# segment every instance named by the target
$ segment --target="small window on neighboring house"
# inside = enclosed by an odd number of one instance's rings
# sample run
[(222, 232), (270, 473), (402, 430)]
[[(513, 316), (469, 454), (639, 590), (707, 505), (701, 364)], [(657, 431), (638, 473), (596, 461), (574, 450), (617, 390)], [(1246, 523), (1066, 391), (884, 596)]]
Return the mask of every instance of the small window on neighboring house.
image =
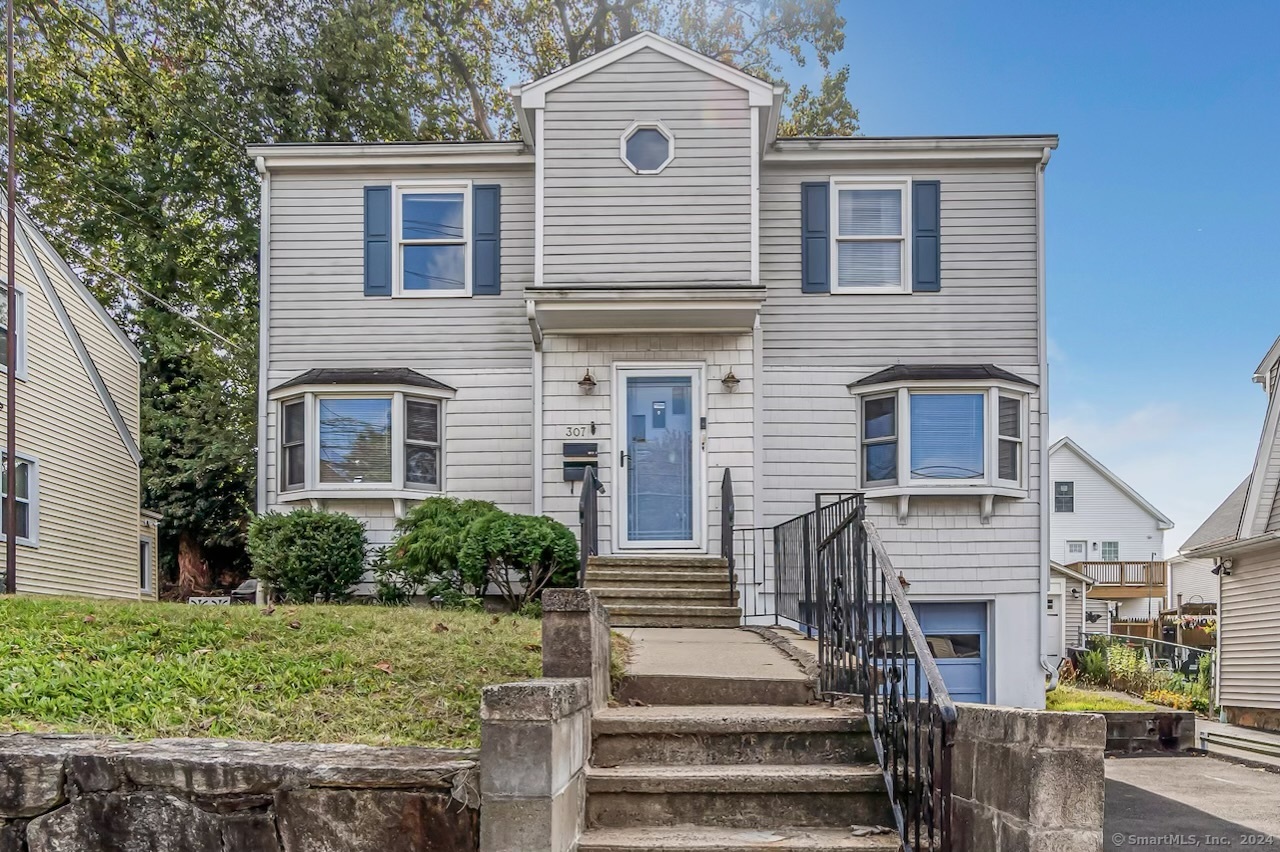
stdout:
[(1074, 513), (1074, 482), (1054, 482), (1054, 511), (1060, 513)]
[(896, 395), (866, 398), (863, 403), (863, 446), (864, 482), (885, 484), (896, 482), (898, 465), (897, 448)]
[(152, 543), (149, 538), (141, 538), (139, 544), (139, 587), (141, 592), (150, 592), (152, 588)]
[(905, 290), (907, 278), (906, 234), (908, 217), (907, 182), (882, 183), (836, 183), (833, 192), (834, 214), (833, 267), (836, 272), (833, 291), (884, 290)]
[(17, 376), (21, 378), (25, 377), (25, 294), (19, 289), (16, 294), (16, 322), (10, 322), (8, 315), (8, 296), (6, 287), (0, 286), (0, 373), (8, 369), (8, 339), (11, 332), (15, 336), (17, 352)]
[(398, 188), (398, 259), (400, 291), (405, 294), (432, 295), (462, 295), (469, 291), (468, 243), (470, 238), (469, 193), (466, 187), (444, 188), (407, 186)]
[(433, 400), (406, 400), (405, 454), (406, 472), (406, 486), (438, 490), (440, 483), (439, 471), (440, 463), (440, 403)]
[(390, 398), (335, 398), (319, 399), (319, 482), (323, 484), (352, 484), (388, 483), (392, 481), (391, 450), (392, 402)]
[(624, 163), (636, 174), (655, 174), (660, 172), (674, 159), (674, 140), (669, 130), (660, 122), (645, 123), (635, 122), (622, 135), (620, 156)]
[(281, 476), (281, 490), (294, 490), (305, 486), (306, 449), (305, 444), (305, 404), (302, 399), (285, 403), (282, 407)]
[[(17, 536), (19, 542), (33, 544), (37, 541), (37, 525), (38, 521), (36, 505), (37, 481), (37, 470), (33, 460), (18, 458), (16, 473), (17, 485), (16, 490)], [(7, 472), (0, 467), (0, 498), (7, 496)], [(8, 534), (5, 528), (5, 513), (0, 509), (0, 533)]]
[(1103, 541), (1101, 544), (1101, 555), (1102, 561), (1109, 562), (1119, 561), (1119, 543), (1116, 541)]

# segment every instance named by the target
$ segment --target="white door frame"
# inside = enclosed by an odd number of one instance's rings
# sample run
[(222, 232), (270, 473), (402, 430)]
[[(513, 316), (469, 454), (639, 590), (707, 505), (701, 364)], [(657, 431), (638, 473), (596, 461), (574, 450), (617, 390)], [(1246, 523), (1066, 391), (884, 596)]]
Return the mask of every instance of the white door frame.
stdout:
[(1063, 565), (1067, 565), (1072, 564), (1071, 559), (1071, 553), (1070, 546), (1074, 543), (1078, 543), (1083, 545), (1082, 552), (1080, 561), (1088, 561), (1088, 540), (1071, 539), (1066, 541), (1064, 545), (1063, 561)]
[(1056, 637), (1048, 637), (1053, 641), (1057, 642), (1057, 652), (1051, 655), (1057, 657), (1060, 663), (1066, 654), (1066, 602), (1068, 593), (1065, 578), (1057, 577), (1050, 579), (1050, 587), (1047, 597), (1044, 601), (1046, 622), (1049, 617), (1047, 613), (1050, 598), (1054, 600), (1054, 615), (1057, 619)]
[[(615, 448), (614, 461), (617, 471), (613, 511), (613, 545), (616, 551), (656, 550), (665, 551), (677, 550), (704, 552), (706, 545), (706, 508), (707, 454), (705, 450), (705, 433), (700, 427), (707, 410), (704, 375), (706, 366), (704, 362), (615, 362), (612, 366), (612, 417)], [(692, 541), (650, 541), (633, 543), (626, 541), (628, 476), (630, 465), (622, 466), (618, 453), (627, 450), (626, 378), (630, 376), (677, 377), (690, 376), (692, 381), (691, 398), (692, 450), (694, 457), (691, 463), (692, 491)]]

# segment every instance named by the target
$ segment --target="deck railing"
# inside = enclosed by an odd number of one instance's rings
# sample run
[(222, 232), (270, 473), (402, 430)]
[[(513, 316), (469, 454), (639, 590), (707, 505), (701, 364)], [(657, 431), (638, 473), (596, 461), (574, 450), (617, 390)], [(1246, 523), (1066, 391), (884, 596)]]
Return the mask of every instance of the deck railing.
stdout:
[(1161, 587), (1165, 585), (1167, 574), (1167, 563), (1162, 561), (1082, 561), (1066, 566), (1073, 570), (1084, 575), (1099, 585), (1134, 587)]

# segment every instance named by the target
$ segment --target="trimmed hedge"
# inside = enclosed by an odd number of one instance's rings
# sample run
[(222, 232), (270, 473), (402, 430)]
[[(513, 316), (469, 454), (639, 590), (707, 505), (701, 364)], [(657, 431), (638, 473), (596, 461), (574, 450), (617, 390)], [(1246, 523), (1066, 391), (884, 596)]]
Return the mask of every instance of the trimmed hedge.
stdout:
[(364, 524), (350, 515), (307, 509), (298, 509), (287, 514), (271, 513), (258, 516), (251, 523), (248, 534), (248, 547), (253, 566), (253, 575), (286, 600), (299, 603), (345, 600), (364, 574), (367, 544)]

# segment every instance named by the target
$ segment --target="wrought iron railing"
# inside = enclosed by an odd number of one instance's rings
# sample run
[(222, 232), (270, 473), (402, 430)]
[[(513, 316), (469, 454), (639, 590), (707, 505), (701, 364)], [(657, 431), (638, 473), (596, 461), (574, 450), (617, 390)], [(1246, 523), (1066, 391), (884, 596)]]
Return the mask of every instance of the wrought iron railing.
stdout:
[(599, 554), (598, 536), (599, 532), (598, 497), (605, 490), (596, 477), (595, 468), (589, 465), (585, 467), (579, 506), (580, 533), (579, 537), (580, 549), (580, 561), (578, 583), (579, 587), (585, 587), (586, 575), (589, 558)]
[(812, 577), (819, 646), (819, 690), (827, 697), (854, 696), (861, 697), (905, 851), (949, 852), (952, 847), (952, 760), (957, 714), (931, 650), (874, 526), (867, 520), (865, 501), (858, 496), (842, 499), (789, 522), (803, 529), (802, 540), (817, 537), (813, 551), (802, 554), (780, 553), (781, 560), (801, 559), (802, 563), (791, 575)]
[(721, 556), (726, 559), (730, 590), (730, 603), (738, 599), (737, 577), (734, 542), (734, 527), (735, 505), (731, 469), (725, 468), (722, 478), (720, 496), (720, 536)]

